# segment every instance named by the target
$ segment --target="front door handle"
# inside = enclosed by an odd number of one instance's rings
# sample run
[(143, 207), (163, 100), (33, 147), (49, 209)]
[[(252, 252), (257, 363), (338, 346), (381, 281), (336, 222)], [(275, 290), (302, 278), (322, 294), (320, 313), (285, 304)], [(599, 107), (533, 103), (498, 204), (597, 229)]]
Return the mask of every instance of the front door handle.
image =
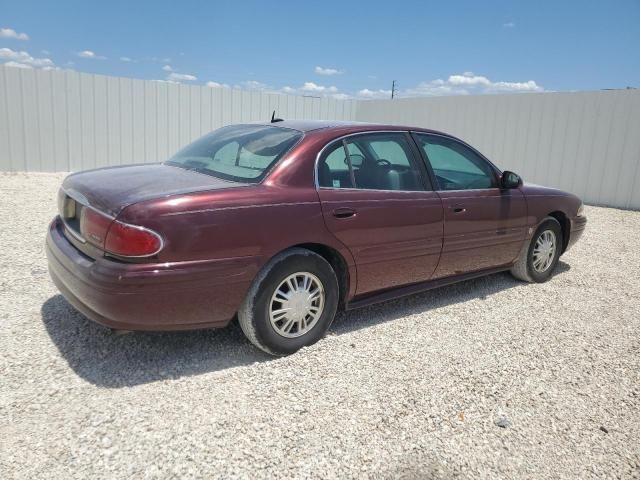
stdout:
[(456, 205), (448, 207), (454, 212), (452, 213), (462, 213), (466, 212), (466, 208), (464, 206), (460, 205)]
[(333, 211), (333, 215), (337, 218), (348, 218), (353, 216), (357, 213), (354, 209), (346, 207), (341, 207), (334, 210)]

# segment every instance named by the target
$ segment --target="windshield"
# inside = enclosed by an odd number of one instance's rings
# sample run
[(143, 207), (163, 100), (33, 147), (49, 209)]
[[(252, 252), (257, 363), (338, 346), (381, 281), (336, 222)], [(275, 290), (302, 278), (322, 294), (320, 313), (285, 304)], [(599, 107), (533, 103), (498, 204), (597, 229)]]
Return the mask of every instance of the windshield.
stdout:
[(262, 180), (272, 166), (300, 140), (303, 134), (296, 130), (277, 127), (257, 125), (235, 125), (218, 129), (202, 137), (181, 150), (165, 163), (218, 177), (223, 179), (241, 182), (256, 183)]

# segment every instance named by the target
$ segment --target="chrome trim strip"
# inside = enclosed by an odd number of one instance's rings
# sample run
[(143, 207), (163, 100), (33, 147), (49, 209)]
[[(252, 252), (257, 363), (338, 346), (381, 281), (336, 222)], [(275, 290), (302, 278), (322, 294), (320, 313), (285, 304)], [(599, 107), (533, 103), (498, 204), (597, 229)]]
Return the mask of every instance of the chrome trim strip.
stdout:
[(65, 220), (64, 217), (60, 217), (64, 226), (66, 231), (77, 240), (82, 243), (87, 243), (87, 240), (69, 226)]
[(364, 191), (375, 192), (395, 192), (399, 194), (405, 194), (428, 193), (434, 193), (434, 190), (384, 190), (378, 189), (345, 187), (344, 188), (340, 187), (318, 187), (318, 190), (352, 191), (362, 192)]
[(65, 190), (65, 189), (61, 187), (61, 190), (68, 196), (77, 202), (84, 206), (90, 206), (88, 200), (84, 195), (77, 191), (72, 189)]
[(390, 198), (388, 199), (355, 199), (333, 200), (326, 200), (321, 203), (332, 204), (332, 203), (339, 204), (344, 204), (345, 202), (352, 203), (366, 203), (385, 202), (383, 203), (392, 202), (405, 202), (409, 201), (414, 202), (418, 200), (425, 203), (425, 206), (429, 206), (430, 203), (442, 209), (440, 198), (403, 198)]

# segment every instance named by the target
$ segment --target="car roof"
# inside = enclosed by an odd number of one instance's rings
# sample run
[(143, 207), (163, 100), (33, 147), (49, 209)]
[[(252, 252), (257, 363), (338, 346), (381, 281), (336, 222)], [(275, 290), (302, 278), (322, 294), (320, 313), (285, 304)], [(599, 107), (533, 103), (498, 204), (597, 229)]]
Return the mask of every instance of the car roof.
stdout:
[(448, 136), (448, 134), (439, 131), (417, 127), (413, 127), (396, 125), (349, 121), (325, 120), (283, 120), (275, 122), (250, 122), (254, 125), (261, 125), (270, 126), (293, 129), (303, 132), (309, 132), (319, 130), (338, 130), (342, 131), (347, 130), (351, 132), (379, 130), (404, 130), (419, 131), (439, 134)]

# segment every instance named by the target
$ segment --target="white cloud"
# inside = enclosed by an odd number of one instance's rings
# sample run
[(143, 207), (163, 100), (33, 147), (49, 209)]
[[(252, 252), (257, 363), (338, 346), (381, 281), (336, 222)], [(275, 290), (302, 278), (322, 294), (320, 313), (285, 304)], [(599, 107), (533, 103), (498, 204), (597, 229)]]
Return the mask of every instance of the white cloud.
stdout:
[(279, 93), (283, 93), (293, 95), (302, 95), (325, 96), (336, 98), (350, 98), (350, 96), (343, 92), (340, 92), (336, 86), (325, 86), (317, 84), (313, 82), (305, 82), (302, 86), (295, 88), (290, 86), (286, 86), (277, 91)]
[(0, 48), (0, 59), (4, 59), (15, 62), (11, 66), (16, 66), (15, 63), (27, 65), (34, 67), (40, 67), (53, 66), (54, 62), (48, 58), (35, 58), (25, 51), (14, 51), (8, 48)]
[(391, 90), (377, 89), (379, 90), (371, 90), (366, 88), (358, 91), (357, 93), (358, 97), (374, 99), (386, 98), (391, 98)]
[(338, 91), (337, 87), (333, 86), (326, 87), (326, 86), (319, 85), (313, 82), (305, 82), (300, 89), (305, 92), (316, 92), (320, 93), (324, 92), (333, 93), (339, 92)]
[(513, 22), (507, 22), (502, 24), (502, 26), (505, 28), (515, 28), (516, 24)]
[(145, 57), (141, 58), (146, 62), (159, 63), (166, 64), (170, 64), (173, 60), (169, 57), (159, 57), (154, 56), (150, 57)]
[(10, 28), (0, 28), (0, 38), (9, 38), (18, 40), (22, 40), (24, 41), (29, 40), (29, 36), (25, 33), (19, 33), (14, 30)]
[(119, 59), (120, 61), (125, 62), (131, 62), (133, 61), (132, 58), (125, 56), (121, 56)]
[(455, 95), (465, 95), (470, 94), (468, 90), (460, 87), (456, 87), (446, 84), (446, 82), (438, 78), (437, 80), (421, 82), (416, 86), (401, 92), (398, 92), (398, 96), (405, 96), (409, 97), (420, 96), (432, 96)]
[(164, 83), (171, 84), (181, 84), (179, 83), (181, 82), (177, 81), (162, 79), (153, 79), (152, 82)]
[(196, 81), (197, 77), (193, 75), (187, 74), (182, 74), (174, 72), (173, 72), (168, 75), (166, 79), (169, 81), (174, 81), (178, 82), (183, 81)]
[(339, 75), (343, 73), (344, 72), (334, 68), (325, 68), (320, 66), (316, 66), (314, 70), (316, 74), (321, 75), (328, 76)]
[(303, 86), (302, 85), (301, 90), (306, 91), (311, 91), (316, 92), (324, 90), (324, 87), (318, 85), (313, 82), (305, 82)]
[(488, 86), (492, 83), (485, 77), (476, 75), (472, 72), (465, 72), (461, 75), (452, 75), (448, 77), (447, 84), (455, 86)]
[(165, 64), (162, 68), (162, 70), (168, 72), (172, 72), (173, 70), (171, 66), (167, 64)]
[(503, 81), (492, 83), (491, 87), (491, 91), (521, 92), (539, 92), (545, 90), (534, 81), (530, 80), (525, 82), (503, 82)]
[(214, 88), (230, 88), (230, 86), (229, 85), (225, 83), (221, 83), (213, 81), (208, 81), (207, 83), (206, 81), (206, 86)]
[(105, 58), (107, 57), (98, 55), (94, 52), (90, 50), (86, 50), (78, 52), (77, 51), (77, 56), (81, 58), (90, 59), (97, 59), (102, 60), (107, 59)]
[(30, 65), (13, 61), (9, 61), (3, 64), (3, 65), (7, 67), (21, 68), (26, 69), (30, 69), (34, 68)]
[(266, 84), (265, 83), (254, 80), (251, 80), (247, 81), (239, 82), (241, 83), (235, 87), (239, 88), (243, 88), (251, 90), (261, 90), (259, 91), (271, 90), (271, 88)]
[(398, 92), (399, 96), (407, 97), (420, 96), (463, 95), (474, 94), (503, 93), (514, 92), (541, 92), (545, 89), (533, 80), (519, 82), (493, 81), (485, 76), (477, 75), (470, 71), (459, 74), (451, 75), (445, 80), (439, 79), (421, 82), (417, 86)]

